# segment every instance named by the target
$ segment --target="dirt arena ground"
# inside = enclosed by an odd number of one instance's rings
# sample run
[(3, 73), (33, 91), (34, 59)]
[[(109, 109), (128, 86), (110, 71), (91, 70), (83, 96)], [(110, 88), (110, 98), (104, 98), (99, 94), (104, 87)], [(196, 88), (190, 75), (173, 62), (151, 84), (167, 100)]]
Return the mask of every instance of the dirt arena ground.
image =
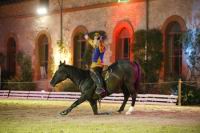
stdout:
[[(130, 115), (125, 115), (125, 112), (120, 114), (115, 112), (121, 104), (102, 103), (100, 110), (100, 112), (110, 112), (110, 115), (94, 116), (90, 107), (89, 103), (85, 103), (76, 108), (68, 115), (63, 117), (59, 115), (59, 112), (63, 110), (73, 102), (61, 101), (52, 101), (30, 100), (16, 100), (0, 99), (0, 133), (141, 133), (161, 133), (200, 133), (200, 106), (192, 107), (184, 106), (180, 107), (176, 106), (142, 105), (136, 105), (134, 113)], [(128, 110), (129, 105), (128, 104), (125, 110)]]

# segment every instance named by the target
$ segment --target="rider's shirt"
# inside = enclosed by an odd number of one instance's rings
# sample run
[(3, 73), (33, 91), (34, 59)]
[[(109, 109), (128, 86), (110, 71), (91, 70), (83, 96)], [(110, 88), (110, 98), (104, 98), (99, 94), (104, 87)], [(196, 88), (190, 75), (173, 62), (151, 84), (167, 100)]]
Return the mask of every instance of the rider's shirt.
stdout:
[(103, 67), (103, 60), (105, 51), (105, 47), (103, 43), (104, 42), (101, 42), (97, 40), (88, 39), (88, 42), (93, 48), (92, 61), (91, 68), (98, 67)]

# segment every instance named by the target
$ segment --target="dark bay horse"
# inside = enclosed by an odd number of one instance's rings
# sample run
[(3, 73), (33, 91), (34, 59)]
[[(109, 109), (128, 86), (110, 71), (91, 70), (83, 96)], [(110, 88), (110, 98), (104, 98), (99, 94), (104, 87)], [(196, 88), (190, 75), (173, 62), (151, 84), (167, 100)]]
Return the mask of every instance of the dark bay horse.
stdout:
[[(129, 109), (129, 113), (133, 108), (135, 104), (136, 99), (137, 91), (139, 88), (141, 73), (141, 69), (138, 63), (124, 60), (120, 60), (110, 65), (106, 71), (104, 71), (105, 75), (105, 82), (107, 90), (107, 95), (109, 95), (113, 93), (117, 93), (122, 92), (124, 95), (124, 100), (121, 106), (118, 111), (118, 112), (122, 112), (124, 109), (129, 97), (131, 96), (132, 98), (131, 108)], [(67, 65), (64, 63), (60, 63), (58, 70), (55, 73), (50, 83), (53, 87), (60, 82), (68, 78), (72, 80), (79, 89), (81, 93), (81, 94), (80, 98), (76, 101), (68, 108), (60, 113), (62, 115), (66, 115), (74, 108), (85, 101), (89, 101), (90, 104), (92, 108), (94, 114), (96, 115), (101, 114), (98, 111), (97, 105), (97, 101), (99, 98), (95, 93), (96, 86), (90, 76), (90, 71), (77, 68), (73, 66)]]

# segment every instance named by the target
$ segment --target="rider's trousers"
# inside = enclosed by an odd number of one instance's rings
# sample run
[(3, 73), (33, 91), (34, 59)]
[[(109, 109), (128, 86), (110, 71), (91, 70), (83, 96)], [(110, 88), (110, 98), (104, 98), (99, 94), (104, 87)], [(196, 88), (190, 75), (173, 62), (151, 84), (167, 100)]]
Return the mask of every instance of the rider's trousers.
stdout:
[(90, 75), (93, 80), (95, 83), (97, 87), (97, 89), (105, 88), (104, 87), (104, 81), (102, 76), (102, 72), (103, 68), (101, 67), (93, 67), (95, 68), (91, 68), (91, 70)]

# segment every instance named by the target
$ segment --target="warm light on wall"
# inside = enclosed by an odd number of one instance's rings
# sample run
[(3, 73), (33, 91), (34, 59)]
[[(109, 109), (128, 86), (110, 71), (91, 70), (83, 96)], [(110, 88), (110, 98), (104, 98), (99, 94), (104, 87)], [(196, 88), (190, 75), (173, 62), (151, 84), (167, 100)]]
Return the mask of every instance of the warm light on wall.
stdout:
[(128, 2), (130, 0), (118, 0), (119, 4), (121, 2)]
[(47, 13), (47, 8), (43, 6), (44, 7), (39, 7), (37, 10), (38, 15), (46, 15)]
[(53, 55), (54, 59), (55, 66), (54, 69), (55, 67), (54, 73), (56, 71), (58, 66), (59, 66), (61, 60), (61, 62), (65, 62), (63, 61), (67, 62), (65, 63), (71, 65), (72, 63), (72, 55), (70, 51), (68, 50), (63, 51), (65, 52), (61, 52), (60, 53), (59, 48), (54, 48), (55, 50), (54, 57)]

